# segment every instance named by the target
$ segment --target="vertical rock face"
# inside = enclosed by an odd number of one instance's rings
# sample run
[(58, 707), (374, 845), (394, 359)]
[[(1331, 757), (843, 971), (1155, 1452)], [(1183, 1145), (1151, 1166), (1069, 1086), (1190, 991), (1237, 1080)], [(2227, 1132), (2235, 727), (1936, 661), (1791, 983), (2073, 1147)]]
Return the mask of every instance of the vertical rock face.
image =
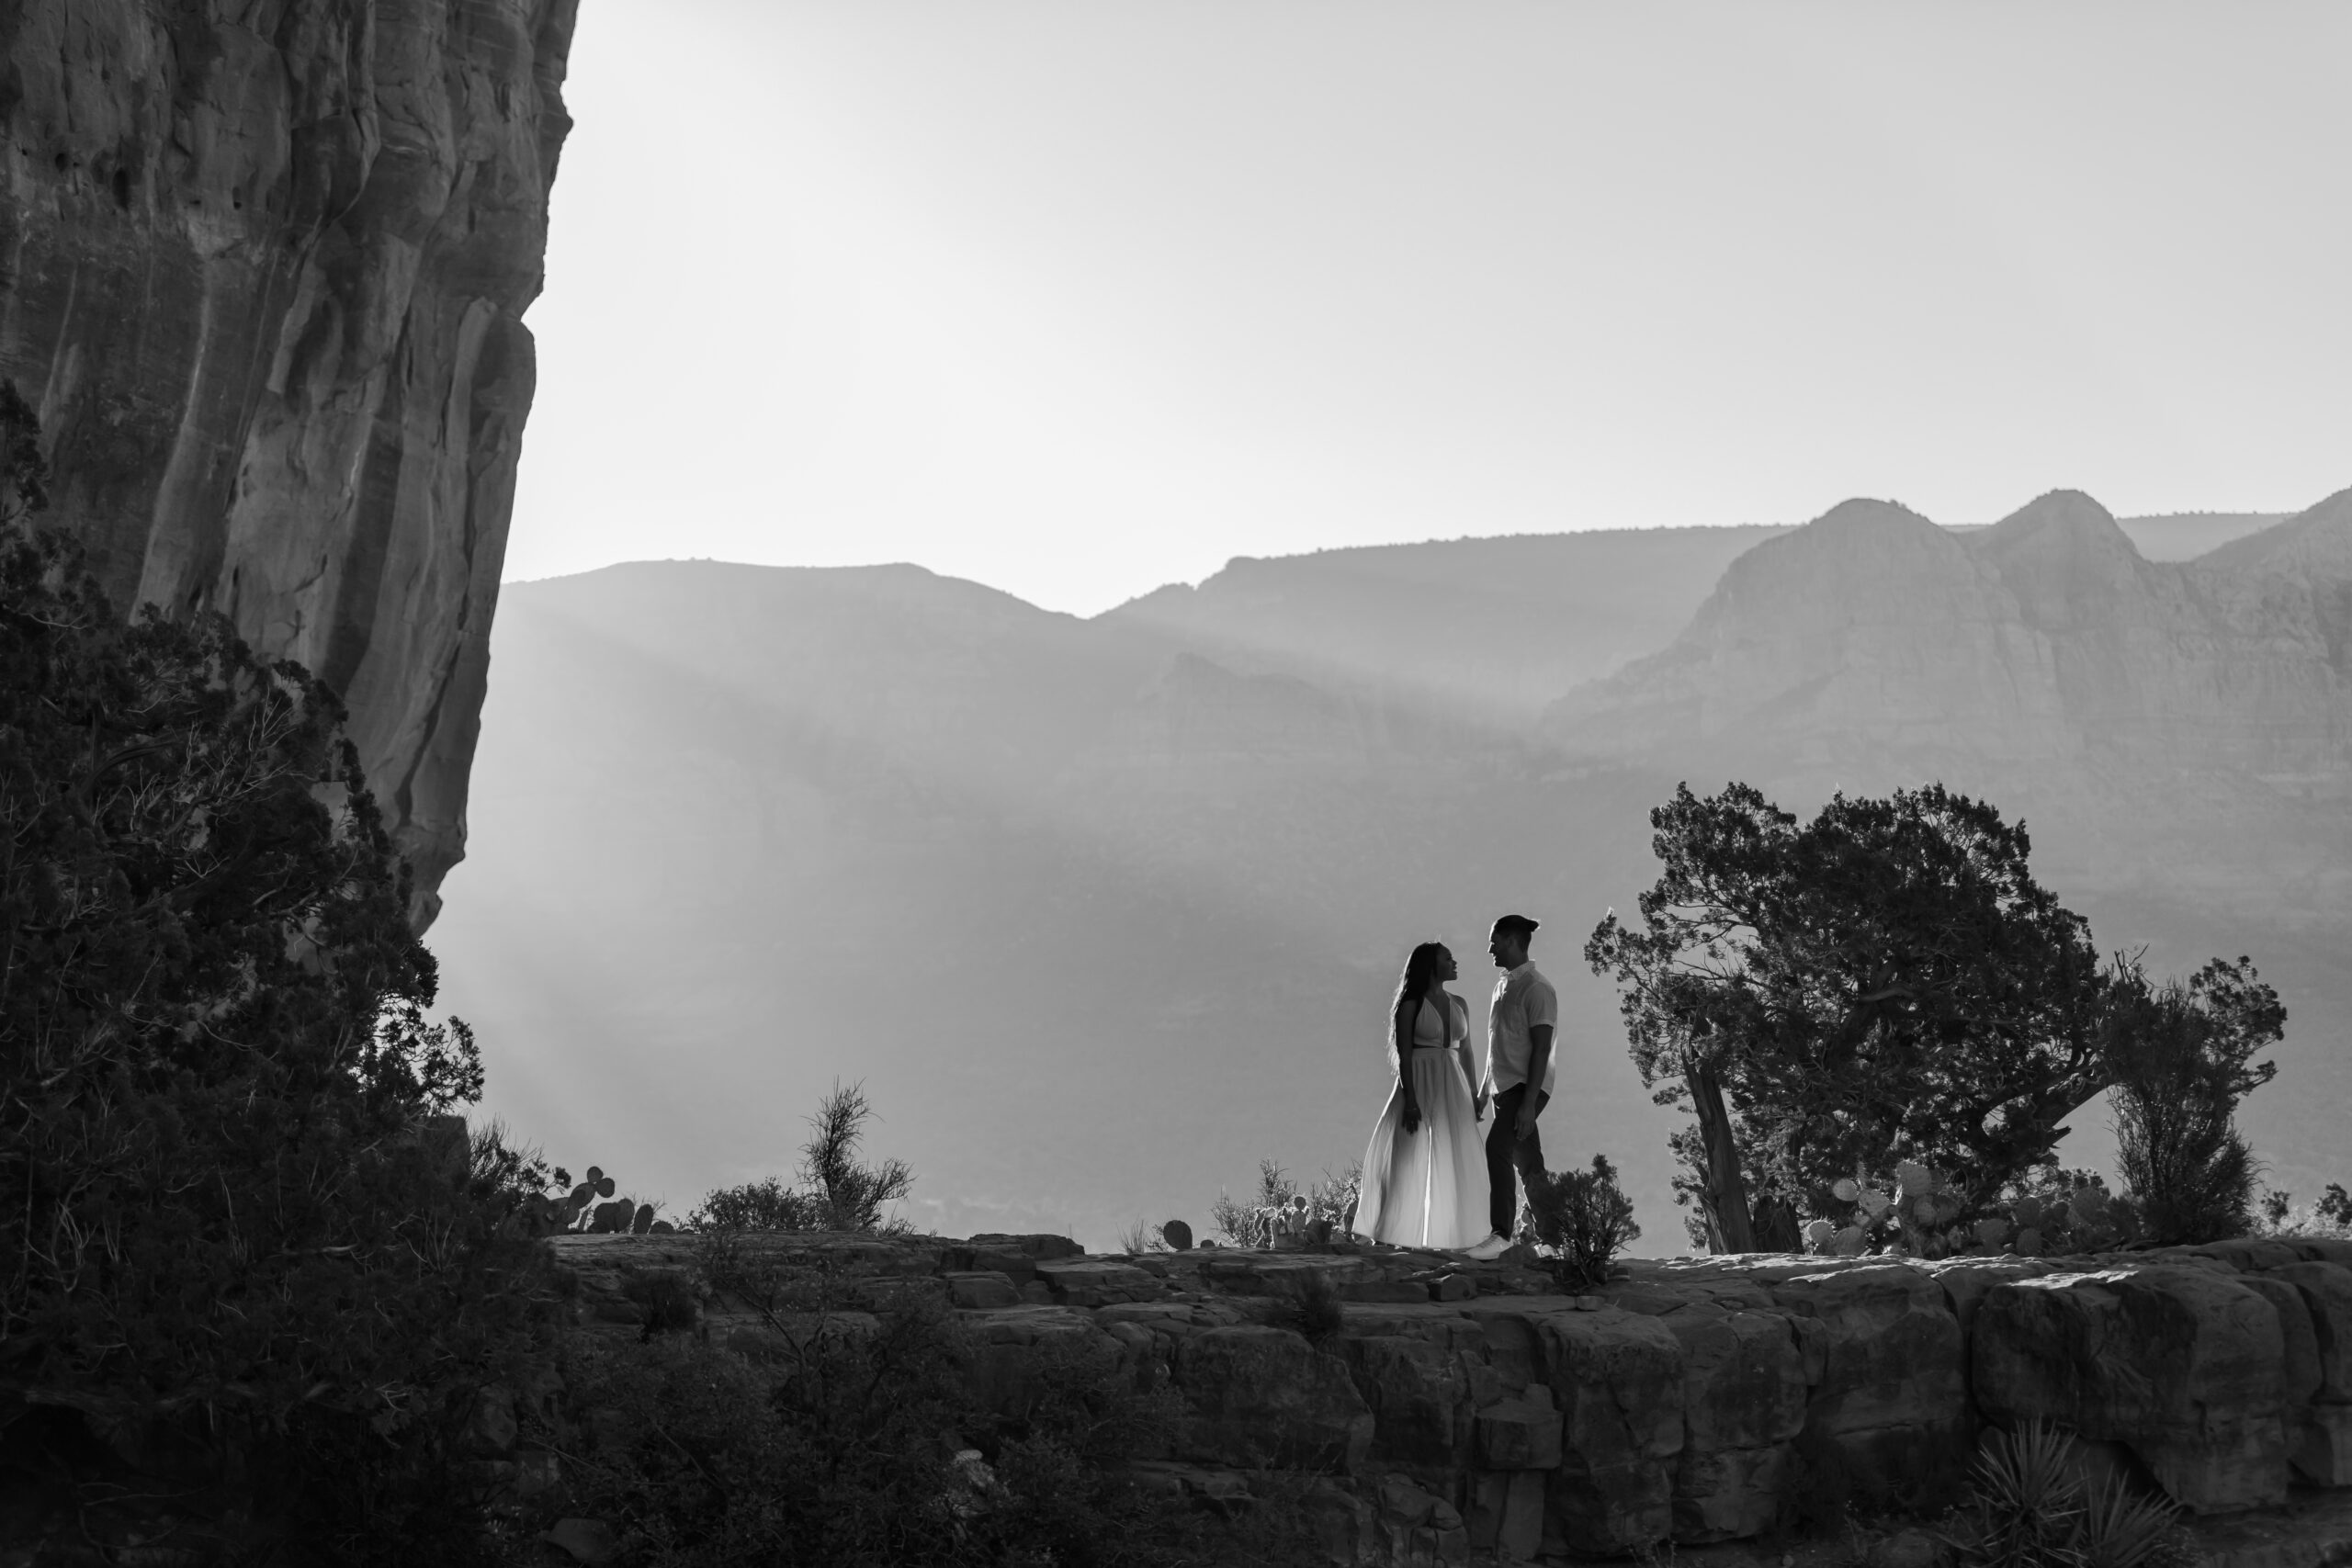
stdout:
[(81, 536), (118, 604), (224, 612), (256, 647), (302, 661), (338, 690), (389, 826), (417, 872), (420, 922), (438, 908), (435, 887), (463, 851), (465, 799), (522, 433), (534, 386), (534, 344), (519, 317), (541, 288), (548, 195), (568, 121), (560, 91), (578, 0), (21, 0), (0, 10), (0, 368), (39, 409), (54, 470), (51, 519)]
[(2151, 1266), (2059, 1275), (1995, 1287), (1977, 1315), (1972, 1349), (1973, 1393), (1985, 1416), (2007, 1427), (2035, 1419), (2053, 1420), (2092, 1440), (2121, 1440), (2135, 1452), (2172, 1498), (2199, 1512), (2230, 1511), (2280, 1501), (2288, 1488), (2287, 1345), (2275, 1307), (2227, 1271)]

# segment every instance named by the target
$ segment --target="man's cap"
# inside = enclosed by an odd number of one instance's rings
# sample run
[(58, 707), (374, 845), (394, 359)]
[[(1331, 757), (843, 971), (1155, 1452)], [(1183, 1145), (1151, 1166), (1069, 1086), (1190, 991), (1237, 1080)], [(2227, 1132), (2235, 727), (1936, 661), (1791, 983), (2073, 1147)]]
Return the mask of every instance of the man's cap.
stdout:
[(1498, 931), (1531, 936), (1539, 929), (1539, 922), (1523, 915), (1507, 914), (1495, 920), (1493, 929)]

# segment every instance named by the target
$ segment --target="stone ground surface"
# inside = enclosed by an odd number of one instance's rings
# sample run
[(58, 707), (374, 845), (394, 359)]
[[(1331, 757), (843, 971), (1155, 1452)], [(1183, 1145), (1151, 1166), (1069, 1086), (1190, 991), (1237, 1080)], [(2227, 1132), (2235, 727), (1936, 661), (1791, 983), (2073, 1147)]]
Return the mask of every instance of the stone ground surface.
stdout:
[[(1528, 1251), (1481, 1263), (1446, 1254), (1348, 1246), (1090, 1257), (1056, 1236), (898, 1237), (770, 1235), (742, 1238), (744, 1262), (831, 1280), (844, 1316), (857, 1317), (912, 1291), (952, 1307), (973, 1345), (974, 1394), (999, 1414), (1018, 1415), (1047, 1357), (1080, 1354), (1182, 1393), (1188, 1414), (1168, 1453), (1138, 1467), (1139, 1479), (1210, 1508), (1243, 1506), (1285, 1472), (1338, 1565), (1566, 1561), (1668, 1552), (1733, 1568), (1934, 1568), (1940, 1550), (1904, 1522), (1958, 1501), (1984, 1434), (2041, 1418), (2075, 1430), (2087, 1471), (2120, 1471), (2177, 1499), (2202, 1552), (2230, 1568), (2312, 1568), (2352, 1556), (2352, 1243), (2249, 1242), (2086, 1258), (1843, 1259), (1775, 1255), (1623, 1262), (1605, 1284), (1565, 1292)], [(700, 1237), (557, 1236), (581, 1332), (639, 1335), (657, 1300), (712, 1342), (752, 1349), (775, 1328), (704, 1279)], [(1338, 1298), (1326, 1332), (1308, 1337), (1317, 1296)]]

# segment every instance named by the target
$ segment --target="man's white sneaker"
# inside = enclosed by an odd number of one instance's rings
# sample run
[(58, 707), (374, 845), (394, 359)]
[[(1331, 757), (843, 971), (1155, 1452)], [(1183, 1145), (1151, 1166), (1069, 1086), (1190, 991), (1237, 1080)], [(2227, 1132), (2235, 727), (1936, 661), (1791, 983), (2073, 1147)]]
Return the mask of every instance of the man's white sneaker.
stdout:
[(1498, 1234), (1491, 1234), (1486, 1239), (1464, 1250), (1464, 1256), (1474, 1260), (1490, 1260), (1498, 1257), (1509, 1248), (1510, 1243)]

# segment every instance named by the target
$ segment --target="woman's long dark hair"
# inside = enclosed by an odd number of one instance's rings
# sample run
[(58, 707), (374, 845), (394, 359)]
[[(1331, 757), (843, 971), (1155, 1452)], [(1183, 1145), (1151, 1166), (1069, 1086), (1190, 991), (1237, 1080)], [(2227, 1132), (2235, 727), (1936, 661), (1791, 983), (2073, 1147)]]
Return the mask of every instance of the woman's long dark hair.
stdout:
[[(1404, 967), (1391, 1011), (1390, 1046), (1393, 1061), (1401, 1072), (1404, 1059), (1411, 1048), (1414, 1024), (1420, 1004), (1438, 985), (1434, 973), (1440, 958), (1449, 953), (1442, 943), (1429, 941), (1413, 948)], [(1450, 1035), (1452, 1021), (1450, 1017), (1442, 1021), (1443, 1032)]]

